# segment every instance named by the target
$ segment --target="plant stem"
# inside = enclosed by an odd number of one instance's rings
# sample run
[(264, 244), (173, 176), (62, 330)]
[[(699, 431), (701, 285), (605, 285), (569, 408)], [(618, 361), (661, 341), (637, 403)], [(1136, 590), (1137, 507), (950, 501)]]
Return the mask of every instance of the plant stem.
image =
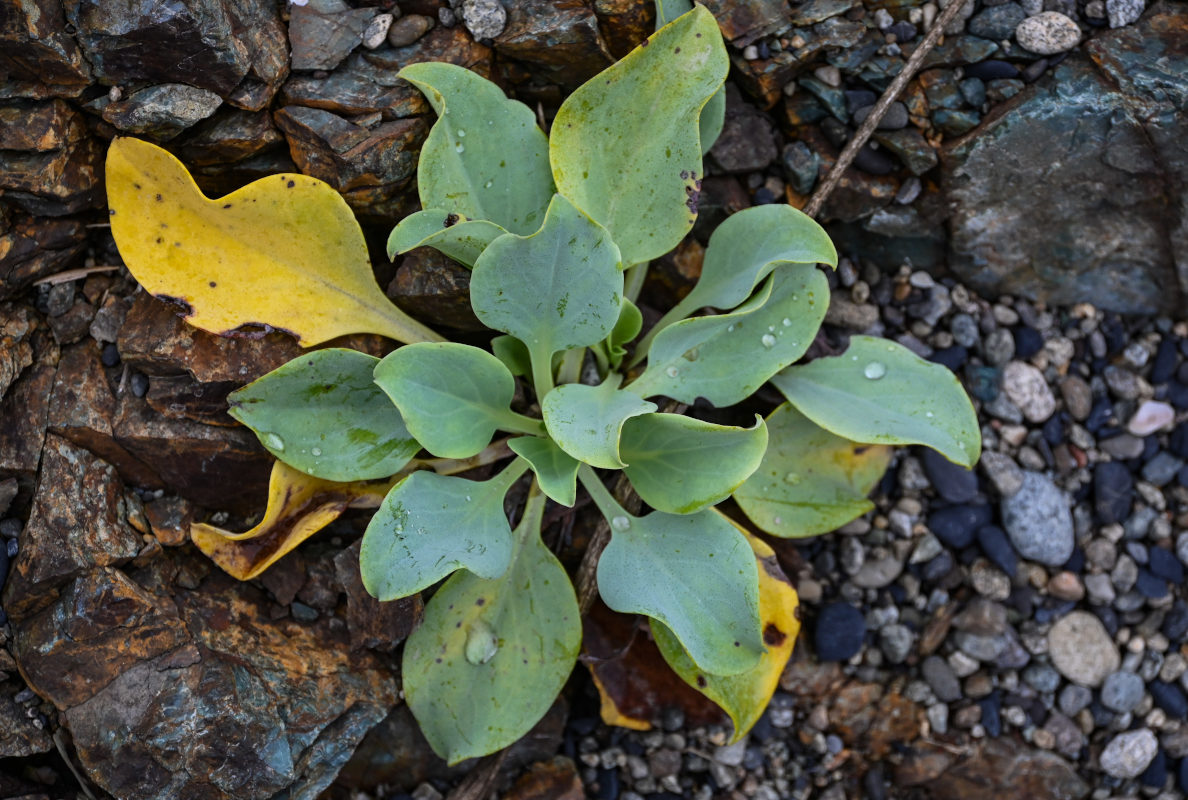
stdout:
[(579, 479), (604, 517), (608, 520), (618, 516), (629, 516), (628, 512), (616, 501), (590, 466), (586, 464), (580, 464), (578, 471)]
[(538, 403), (542, 402), (544, 397), (554, 388), (550, 353), (541, 353), (535, 350), (529, 352), (532, 371), (533, 386)]
[(510, 433), (515, 433), (538, 436), (546, 435), (546, 430), (543, 421), (509, 410), (499, 417), (498, 424), (499, 428)]
[(575, 383), (580, 380), (581, 369), (584, 359), (586, 347), (577, 347), (566, 351), (563, 357), (558, 371), (557, 382), (561, 384)]
[(479, 453), (466, 459), (453, 459), (437, 458), (412, 461), (407, 469), (425, 468), (430, 469), (441, 475), (452, 475), (467, 471), (478, 467), (488, 465), (513, 456), (514, 454), (507, 446), (508, 439), (500, 439), (487, 447)]
[(625, 277), (624, 296), (633, 302), (636, 302), (640, 294), (647, 275), (648, 262), (643, 262), (629, 267), (625, 270)]
[[(580, 610), (583, 615), (588, 613), (597, 595), (597, 566), (602, 552), (610, 541), (611, 531), (608, 520), (605, 516), (597, 523), (576, 575), (575, 582)], [(582, 482), (589, 493), (591, 483), (595, 483), (604, 492), (603, 500), (610, 499), (611, 507), (623, 510), (624, 505), (638, 512), (641, 502), (624, 474), (619, 473), (614, 488), (614, 497), (609, 495), (596, 474), (587, 465), (579, 469), (579, 477), (583, 468), (588, 471), (589, 477), (583, 477)], [(597, 505), (598, 501), (593, 492), (590, 492)]]

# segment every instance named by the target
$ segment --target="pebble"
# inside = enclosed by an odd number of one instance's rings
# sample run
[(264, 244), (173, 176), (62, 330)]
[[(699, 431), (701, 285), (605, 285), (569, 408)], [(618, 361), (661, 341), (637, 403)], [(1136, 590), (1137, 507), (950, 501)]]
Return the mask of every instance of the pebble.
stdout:
[(991, 521), (991, 511), (989, 505), (963, 505), (946, 507), (933, 512), (928, 518), (927, 525), (930, 531), (944, 544), (958, 550), (967, 547), (973, 543), (977, 531)]
[(1145, 449), (1143, 440), (1128, 434), (1121, 434), (1104, 440), (1099, 443), (1100, 449), (1116, 460), (1127, 460), (1140, 457)]
[(1152, 547), (1148, 553), (1148, 567), (1153, 575), (1178, 585), (1183, 583), (1185, 578), (1184, 566), (1174, 553), (1167, 549), (1160, 547)]
[(1071, 571), (1062, 571), (1051, 577), (1047, 585), (1047, 589), (1052, 596), (1061, 600), (1072, 601), (1079, 601), (1085, 596), (1085, 589), (1079, 577)]
[(1077, 610), (1068, 614), (1054, 624), (1048, 635), (1048, 651), (1054, 667), (1069, 680), (1087, 687), (1099, 687), (1107, 676), (1119, 669), (1120, 655), (1117, 648), (1102, 622), (1093, 614)]
[(1095, 510), (1103, 522), (1108, 523), (1122, 522), (1128, 518), (1133, 501), (1134, 485), (1131, 474), (1124, 464), (1117, 462), (1107, 462), (1098, 465), (1094, 471), (1094, 482)]
[(880, 647), (889, 662), (893, 664), (899, 664), (904, 662), (911, 651), (914, 640), (914, 636), (910, 628), (905, 625), (897, 623), (885, 626), (881, 631), (879, 639)]
[(838, 602), (823, 607), (819, 613), (814, 641), (819, 661), (847, 661), (861, 650), (866, 630), (863, 614), (856, 608), (848, 603)]
[(1105, 6), (1111, 28), (1119, 28), (1137, 22), (1145, 8), (1145, 0), (1106, 0)]
[(375, 50), (384, 43), (395, 17), (390, 13), (380, 13), (374, 17), (363, 32), (362, 43), (365, 48)]
[(1101, 687), (1101, 702), (1106, 708), (1119, 713), (1127, 713), (1134, 709), (1143, 698), (1144, 690), (1144, 683), (1141, 677), (1133, 672), (1125, 671), (1120, 671), (1109, 674)]
[(1058, 12), (1046, 11), (1029, 17), (1018, 24), (1014, 31), (1016, 40), (1022, 48), (1038, 55), (1055, 55), (1070, 50), (1079, 43), (1081, 36), (1080, 30), (1075, 21)]
[(1062, 566), (1071, 555), (1074, 547), (1074, 531), (1069, 498), (1048, 477), (1036, 472), (1026, 472), (1020, 491), (1011, 496), (1003, 499), (1001, 506), (1004, 527), (1015, 549), (1022, 557), (1051, 566)]
[(464, 25), (476, 40), (493, 39), (499, 36), (505, 28), (507, 23), (507, 12), (503, 5), (497, 0), (464, 0), (462, 7), (462, 17)]
[(1084, 421), (1089, 415), (1092, 408), (1092, 391), (1088, 383), (1078, 376), (1071, 375), (1064, 378), (1060, 384), (1060, 391), (1070, 415), (1077, 421)]
[(1041, 372), (1034, 366), (1018, 361), (1012, 361), (1005, 366), (1003, 373), (1003, 390), (1012, 402), (1020, 409), (1027, 420), (1036, 423), (1044, 422), (1055, 412), (1056, 401)]
[(969, 20), (968, 29), (971, 34), (995, 41), (1008, 40), (1019, 24), (1025, 19), (1026, 15), (1021, 6), (1017, 4), (1009, 2), (1001, 5), (988, 7)]
[(1178, 719), (1188, 719), (1188, 698), (1177, 685), (1157, 680), (1149, 682), (1148, 688), (1155, 705), (1172, 717)]
[(1175, 418), (1175, 412), (1171, 405), (1162, 401), (1147, 400), (1142, 403), (1127, 424), (1127, 430), (1136, 437), (1145, 437), (1162, 429), (1171, 426)]
[(977, 541), (986, 557), (1007, 576), (1014, 577), (1017, 572), (1018, 559), (1016, 553), (1004, 531), (996, 526), (986, 526), (977, 531)]
[(944, 659), (936, 655), (932, 655), (925, 659), (921, 666), (921, 674), (938, 699), (947, 702), (955, 702), (963, 696), (959, 680), (952, 668)]
[(1062, 713), (1070, 717), (1076, 716), (1082, 710), (1088, 707), (1092, 701), (1093, 697), (1092, 691), (1085, 687), (1074, 684), (1068, 684), (1060, 693), (1058, 699), (1058, 705)]
[(1134, 778), (1140, 776), (1155, 757), (1158, 747), (1158, 743), (1154, 733), (1150, 729), (1142, 728), (1120, 734), (1112, 739), (1101, 753), (1100, 760), (1101, 767), (1107, 774), (1117, 778)]
[(434, 23), (432, 19), (422, 15), (413, 14), (407, 16), (403, 16), (392, 24), (388, 32), (388, 41), (390, 45), (396, 48), (404, 47), (412, 44), (419, 40), (426, 32), (432, 28)]

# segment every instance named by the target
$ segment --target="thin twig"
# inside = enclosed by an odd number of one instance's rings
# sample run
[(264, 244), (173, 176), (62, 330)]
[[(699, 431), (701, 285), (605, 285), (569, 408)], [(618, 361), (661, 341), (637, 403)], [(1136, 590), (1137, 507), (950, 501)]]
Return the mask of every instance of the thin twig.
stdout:
[(56, 273), (34, 281), (34, 285), (51, 284), (58, 284), (75, 280), (86, 277), (91, 274), (96, 273), (118, 271), (122, 267), (118, 265), (98, 265), (98, 266), (79, 268)]
[(498, 774), (509, 751), (505, 748), (499, 752), (486, 756), (471, 770), (457, 787), (449, 793), (447, 800), (485, 800), (491, 793)]
[(866, 143), (890, 107), (913, 76), (927, 55), (935, 46), (952, 20), (956, 18), (966, 0), (951, 0), (918, 47), (913, 52), (903, 68), (884, 92), (871, 112), (845, 147), (825, 179), (817, 188), (803, 209), (808, 216), (816, 217), (859, 151)]

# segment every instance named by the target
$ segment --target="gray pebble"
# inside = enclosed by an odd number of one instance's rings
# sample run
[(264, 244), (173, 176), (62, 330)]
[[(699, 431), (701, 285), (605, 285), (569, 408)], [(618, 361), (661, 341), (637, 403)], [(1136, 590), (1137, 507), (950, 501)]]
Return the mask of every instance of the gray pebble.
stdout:
[(1100, 620), (1091, 613), (1077, 610), (1070, 613), (1055, 623), (1048, 634), (1048, 650), (1053, 666), (1069, 680), (1087, 687), (1099, 687), (1107, 676), (1120, 667), (1120, 655), (1114, 642)]
[(464, 0), (462, 7), (462, 17), (465, 26), (476, 40), (493, 39), (501, 34), (506, 26), (507, 20), (507, 12), (499, 0)]
[(1089, 706), (1092, 701), (1092, 691), (1085, 687), (1074, 684), (1069, 684), (1059, 693), (1058, 704), (1061, 712), (1070, 717), (1074, 716)]
[(1158, 743), (1154, 733), (1146, 727), (1120, 734), (1112, 739), (1101, 753), (1100, 760), (1101, 768), (1109, 775), (1119, 778), (1135, 778), (1142, 774), (1154, 759), (1158, 749)]
[(1038, 423), (1046, 421), (1054, 413), (1056, 406), (1055, 399), (1041, 372), (1033, 366), (1019, 361), (1011, 361), (1003, 370), (1003, 390), (1012, 401), (1018, 406), (1029, 421)]
[(1117, 28), (1132, 24), (1139, 19), (1145, 8), (1145, 0), (1106, 0), (1106, 10), (1111, 28)]
[(1121, 713), (1131, 712), (1143, 698), (1144, 690), (1144, 683), (1142, 678), (1133, 672), (1119, 671), (1107, 676), (1101, 690), (1101, 702), (1106, 708)]
[(1045, 693), (1055, 692), (1059, 687), (1061, 680), (1060, 674), (1052, 667), (1046, 664), (1032, 664), (1023, 671), (1023, 680), (1038, 692)]
[(884, 627), (880, 632), (879, 640), (881, 649), (891, 664), (901, 664), (910, 653), (913, 645), (914, 637), (911, 629), (905, 625), (896, 623)]
[(953, 702), (959, 700), (962, 694), (960, 682), (950, 666), (944, 659), (935, 655), (931, 655), (921, 664), (921, 673), (938, 699), (947, 702)]
[(1071, 555), (1074, 547), (1074, 530), (1068, 496), (1043, 474), (1028, 471), (1024, 476), (1021, 488), (1014, 494), (1002, 500), (1003, 524), (1016, 550), (1022, 557), (1051, 566), (1062, 566)]

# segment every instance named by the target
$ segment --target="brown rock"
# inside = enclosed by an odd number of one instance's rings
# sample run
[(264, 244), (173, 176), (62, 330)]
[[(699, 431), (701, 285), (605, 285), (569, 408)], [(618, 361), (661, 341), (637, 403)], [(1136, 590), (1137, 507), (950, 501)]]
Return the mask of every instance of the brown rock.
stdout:
[(724, 37), (729, 40), (737, 47), (741, 48), (764, 36), (788, 26), (790, 15), (788, 4), (779, 0), (707, 0), (704, 4), (716, 17)]
[(427, 113), (429, 107), (422, 94), (405, 81), (396, 79), (393, 71), (376, 65), (362, 54), (356, 54), (328, 75), (294, 74), (284, 85), (281, 96), (281, 104), (323, 109), (338, 115), (349, 116), (378, 113), (387, 121)]
[(90, 84), (90, 71), (73, 37), (65, 31), (65, 20), (60, 0), (35, 0), (31, 2), (3, 1), (0, 5), (0, 73), (7, 77), (0, 85), (0, 97), (42, 99), (53, 97), (76, 97)]
[[(16, 689), (11, 683), (0, 684), (0, 758), (24, 758), (40, 753), (50, 752), (55, 746), (48, 732), (42, 727), (38, 727), (32, 718), (27, 715), (25, 707), (17, 704), (13, 699)], [(0, 783), (0, 793), (7, 797), (17, 797), (4, 791), (4, 787)]]
[(37, 469), (41, 454), (45, 434), (50, 392), (53, 384), (55, 369), (51, 364), (42, 362), (29, 367), (11, 387), (0, 403), (0, 476), (15, 476), (24, 483), (30, 482)]
[(597, 18), (587, 3), (577, 0), (524, 0), (508, 6), (507, 24), (503, 32), (495, 39), (495, 50), (502, 55), (522, 62), (530, 73), (563, 86), (575, 87), (613, 63), (613, 59), (599, 31)]
[(256, 112), (233, 110), (226, 113), (221, 113), (196, 126), (178, 149), (178, 155), (190, 169), (224, 165), (245, 160), (272, 148), (281, 146), (284, 140), (267, 111)]
[(655, 10), (652, 4), (635, 2), (635, 0), (593, 0), (594, 12), (598, 18), (604, 41), (615, 59), (620, 59), (650, 35), (655, 29)]
[(377, 12), (374, 8), (351, 9), (342, 2), (324, 2), (319, 4), (295, 5), (290, 10), (289, 37), (292, 48), (291, 65), (294, 70), (333, 70), (355, 48), (361, 44), (364, 31)]
[(36, 280), (69, 268), (81, 257), (85, 247), (86, 230), (81, 221), (70, 219), (44, 219), (17, 213), (7, 214), (0, 208), (0, 299), (7, 298), (28, 287)]
[(291, 155), (302, 172), (325, 181), (339, 191), (357, 213), (388, 219), (406, 212), (411, 201), (404, 190), (414, 175), (419, 149), (428, 131), (428, 125), (421, 118), (384, 122), (371, 128), (363, 127), (324, 110), (288, 105), (275, 113), (277, 123), (288, 139)]
[(89, 333), (89, 328), (94, 318), (95, 310), (92, 305), (84, 301), (77, 301), (63, 314), (49, 318), (48, 322), (59, 345), (69, 345), (77, 342)]
[(45, 102), (11, 101), (0, 104), (0, 186), (5, 198), (31, 214), (61, 216), (101, 205), (103, 197), (101, 178), (103, 147), (87, 133), (83, 116), (60, 99)]
[(563, 756), (557, 756), (551, 760), (536, 763), (530, 766), (526, 774), (522, 775), (507, 793), (502, 796), (507, 800), (583, 800), (586, 796), (584, 788), (573, 761)]
[(736, 174), (745, 174), (763, 170), (778, 157), (774, 128), (769, 118), (742, 99), (734, 85), (728, 85), (726, 92), (726, 111), (723, 129), (710, 151), (711, 158), (725, 171)]
[[(731, 53), (731, 62), (740, 85), (748, 94), (757, 99), (763, 108), (769, 109), (777, 103), (782, 96), (783, 87), (799, 72), (803, 65), (799, 51), (785, 50), (772, 54), (772, 58), (748, 60), (736, 51)], [(804, 53), (808, 60), (812, 60), (813, 52)], [(812, 47), (814, 51), (820, 48)], [(811, 50), (807, 47), (803, 50)]]
[(33, 332), (40, 324), (35, 312), (27, 306), (5, 303), (0, 305), (0, 399), (2, 399), (9, 388), (25, 368), (29, 367), (33, 362), (33, 345), (30, 339)]
[(417, 14), (411, 14), (402, 17), (394, 22), (389, 29), (387, 37), (390, 45), (397, 48), (409, 46), (418, 40), (434, 26), (434, 20), (429, 17)]
[(907, 749), (902, 760), (894, 767), (894, 783), (900, 787), (911, 787), (929, 783), (944, 773), (956, 759), (955, 755), (947, 750), (935, 745), (917, 743), (916, 745)]
[(673, 251), (652, 262), (643, 294), (644, 302), (656, 308), (669, 308), (689, 293), (700, 276), (704, 257), (704, 246), (693, 237), (686, 237)]
[(387, 295), (409, 314), (431, 325), (442, 325), (466, 331), (477, 331), (486, 329), (475, 315), (471, 306), (469, 293), (470, 271), (432, 248), (417, 248), (404, 256), (393, 280), (387, 288)]
[[(383, 49), (363, 53), (363, 57), (376, 67), (394, 73), (407, 64), (425, 62), (446, 62), (467, 68), (484, 77), (490, 78), (492, 73), (492, 49), (474, 41), (461, 25), (452, 28), (436, 27), (410, 45), (389, 50)], [(398, 20), (393, 30), (401, 23)]]
[(189, 541), (189, 529), (194, 517), (193, 505), (181, 497), (163, 497), (151, 501), (144, 506), (144, 511), (152, 533), (163, 546), (174, 547), (183, 545)]
[(388, 602), (381, 602), (366, 592), (361, 579), (359, 561), (361, 539), (334, 556), (333, 562), (338, 585), (347, 595), (346, 621), (351, 641), (351, 650), (366, 648), (390, 653), (408, 636), (420, 621), (423, 610), (423, 603), (419, 594)]
[(152, 379), (145, 399), (153, 410), (167, 418), (194, 421), (209, 425), (234, 426), (239, 424), (228, 414), (227, 396), (243, 384), (239, 382), (200, 383), (184, 375), (168, 377), (163, 376)]
[(4, 597), (4, 607), (16, 623), (56, 599), (60, 587), (89, 569), (121, 564), (134, 557), (140, 549), (141, 539), (127, 524), (121, 502), (123, 487), (114, 468), (80, 447), (52, 434), (47, 436), (39, 478), (28, 523), (21, 534), (19, 554), (14, 561)]
[(952, 765), (934, 779), (924, 784), (931, 796), (939, 798), (959, 797), (965, 800), (999, 800), (1003, 797), (1042, 798), (1049, 800), (1078, 800), (1089, 794), (1090, 788), (1077, 774), (1071, 765), (1060, 757), (1048, 752), (1034, 749), (1008, 738), (986, 739), (968, 758)]
[(227, 4), (238, 37), (245, 42), (248, 50), (249, 70), (242, 82), (227, 96), (227, 102), (235, 107), (250, 111), (262, 111), (270, 104), (289, 72), (289, 49), (286, 29), (280, 18), (280, 8), (277, 4), (250, 0), (228, 0)]

